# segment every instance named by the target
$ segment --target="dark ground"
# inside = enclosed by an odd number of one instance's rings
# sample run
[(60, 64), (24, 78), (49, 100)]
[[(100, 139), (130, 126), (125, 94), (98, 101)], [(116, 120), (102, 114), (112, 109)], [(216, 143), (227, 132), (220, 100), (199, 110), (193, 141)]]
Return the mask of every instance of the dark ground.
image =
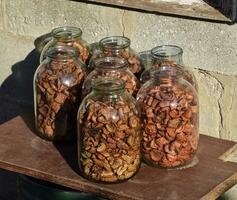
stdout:
[(17, 200), (17, 174), (4, 170), (0, 170), (0, 200)]

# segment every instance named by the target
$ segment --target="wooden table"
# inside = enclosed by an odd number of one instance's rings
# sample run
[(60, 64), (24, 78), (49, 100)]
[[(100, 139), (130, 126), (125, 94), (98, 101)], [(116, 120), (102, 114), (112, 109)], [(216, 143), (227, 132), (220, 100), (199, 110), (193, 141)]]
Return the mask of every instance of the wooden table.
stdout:
[(91, 192), (100, 196), (111, 199), (142, 200), (142, 199), (151, 200), (194, 200), (198, 199), (207, 200), (215, 199), (232, 186), (237, 183), (237, 163), (225, 162), (218, 158), (228, 156), (236, 147), (234, 142), (217, 139), (202, 135), (200, 138), (200, 146), (197, 155), (199, 162), (195, 165), (196, 158), (193, 166), (180, 170), (164, 170), (150, 167), (144, 164), (135, 177), (124, 183), (116, 184), (103, 184), (93, 183), (86, 180), (79, 175), (77, 163), (77, 153), (76, 144), (55, 144), (42, 140), (34, 134), (32, 127), (28, 126), (21, 117), (16, 117), (0, 126), (0, 168), (27, 175), (69, 187), (80, 191)]

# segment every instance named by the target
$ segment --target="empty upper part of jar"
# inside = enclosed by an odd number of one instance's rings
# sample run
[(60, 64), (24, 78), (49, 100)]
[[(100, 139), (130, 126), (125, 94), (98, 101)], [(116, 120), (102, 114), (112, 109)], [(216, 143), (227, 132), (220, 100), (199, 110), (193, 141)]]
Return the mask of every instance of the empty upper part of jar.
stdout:
[(101, 39), (103, 40), (100, 40), (99, 44), (102, 49), (106, 51), (107, 50), (116, 50), (114, 51), (124, 49), (129, 47), (130, 45), (130, 39), (126, 37), (120, 36), (110, 36), (112, 37), (108, 37)]
[(55, 59), (62, 61), (63, 60), (68, 60), (70, 58), (77, 58), (78, 52), (78, 50), (72, 47), (66, 46), (57, 45), (57, 46), (50, 47), (47, 53), (47, 57), (49, 57), (49, 58), (54, 60)]
[[(174, 45), (162, 45), (164, 46), (160, 46), (154, 47), (151, 51), (152, 57), (156, 60), (157, 60), (162, 66), (164, 62), (164, 65), (170, 64), (168, 65), (177, 64), (182, 65), (183, 63), (182, 57), (183, 53), (183, 52), (182, 48)], [(168, 61), (169, 61), (169, 63), (165, 62)]]
[(160, 82), (161, 83), (167, 85), (171, 85), (178, 81), (179, 81), (180, 77), (181, 79), (183, 75), (183, 70), (182, 68), (178, 66), (174, 67), (175, 66), (170, 66), (166, 65), (168, 66), (161, 66), (160, 68), (151, 70), (150, 72), (151, 80)]
[(101, 93), (111, 93), (124, 92), (125, 90), (125, 83), (122, 79), (109, 77), (104, 77), (106, 78), (98, 78), (92, 81), (92, 88), (94, 92)]
[(128, 63), (125, 59), (117, 57), (103, 57), (105, 58), (101, 58), (95, 59), (95, 69), (98, 70), (122, 70), (127, 68), (128, 67)]
[(167, 77), (174, 78), (178, 78), (182, 76), (183, 74), (183, 69), (179, 66), (178, 65), (175, 67), (171, 65), (167, 65), (165, 66), (161, 66), (160, 68), (156, 69), (152, 69), (150, 72), (151, 77), (154, 78), (158, 78), (156, 77), (160, 78), (164, 77), (169, 78)]
[(53, 37), (59, 40), (72, 40), (72, 39), (81, 37), (82, 33), (81, 29), (76, 27), (69, 26), (65, 26), (63, 27), (59, 27), (52, 30), (52, 33)]

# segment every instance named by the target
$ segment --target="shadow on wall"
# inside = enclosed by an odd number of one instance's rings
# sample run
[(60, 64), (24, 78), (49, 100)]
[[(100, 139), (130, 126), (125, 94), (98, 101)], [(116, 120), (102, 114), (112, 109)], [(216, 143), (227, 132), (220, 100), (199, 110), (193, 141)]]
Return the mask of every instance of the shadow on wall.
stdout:
[[(33, 77), (36, 70), (39, 64), (39, 52), (35, 49), (28, 54), (24, 60), (19, 62), (15, 64), (11, 67), (12, 73), (4, 81), (1, 86), (0, 91), (0, 103), (1, 101), (0, 108), (0, 124), (1, 124), (19, 115), (21, 115), (24, 119), (24, 113), (33, 113)], [(33, 119), (32, 115), (30, 118)], [(31, 112), (28, 111), (31, 110)]]
[(0, 124), (1, 124), (19, 115), (22, 117), (27, 124), (29, 128), (34, 129), (34, 121), (33, 123), (34, 117), (34, 108), (33, 85), (33, 77), (36, 70), (39, 65), (40, 53), (45, 44), (51, 39), (51, 34), (47, 32), (47, 34), (40, 36), (36, 39), (34, 43), (36, 47), (28, 54), (24, 60), (17, 63), (13, 65), (11, 69), (12, 73), (5, 79), (0, 88)]

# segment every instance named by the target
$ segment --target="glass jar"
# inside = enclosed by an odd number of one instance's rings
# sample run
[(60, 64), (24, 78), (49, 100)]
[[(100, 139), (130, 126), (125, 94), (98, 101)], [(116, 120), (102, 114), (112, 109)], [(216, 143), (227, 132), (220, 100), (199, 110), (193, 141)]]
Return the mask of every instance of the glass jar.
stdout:
[(196, 90), (190, 83), (183, 79), (182, 70), (176, 66), (164, 66), (152, 71), (152, 78), (142, 86), (137, 95), (138, 104), (141, 109), (142, 121), (142, 153), (144, 161), (151, 166), (167, 168), (174, 168), (185, 165), (191, 161), (197, 150), (199, 137), (198, 130), (198, 119), (199, 115), (198, 98)]
[(182, 68), (183, 72), (183, 78), (189, 82), (190, 84), (194, 86), (196, 90), (198, 89), (197, 86), (197, 82), (190, 68), (189, 68), (183, 64), (183, 60), (182, 58), (183, 52), (182, 48), (179, 47), (174, 45), (162, 45), (164, 46), (160, 46), (154, 47), (151, 51), (151, 55), (153, 59), (152, 63), (153, 61), (152, 67), (149, 68), (145, 70), (142, 74), (140, 78), (140, 82), (143, 83), (144, 83), (150, 79), (150, 71), (156, 69), (154, 68), (159, 68), (159, 67), (168, 65), (173, 66), (178, 66)]
[(86, 63), (89, 61), (90, 55), (89, 46), (86, 41), (83, 40), (81, 36), (82, 36), (82, 32), (80, 28), (68, 26), (62, 26), (64, 27), (60, 27), (53, 29), (51, 35), (52, 35), (52, 39), (46, 44), (41, 53), (40, 59), (40, 63), (41, 62), (46, 58), (48, 49), (51, 47), (58, 45), (64, 45), (73, 47), (77, 49), (78, 49), (78, 58), (82, 60), (85, 64)]
[(82, 83), (86, 76), (84, 63), (77, 58), (78, 52), (74, 48), (66, 46), (53, 46), (48, 51), (47, 58), (40, 64), (35, 73), (34, 78), (34, 98), (35, 120), (35, 125), (39, 135), (43, 138), (49, 140), (69, 140), (76, 136), (76, 120), (77, 112), (81, 98), (80, 93)]
[(101, 51), (94, 54), (91, 59), (89, 63), (89, 70), (91, 71), (95, 68), (94, 61), (96, 58), (109, 57), (114, 56), (121, 57), (127, 60), (129, 64), (129, 68), (131, 72), (135, 74), (138, 78), (139, 77), (142, 71), (142, 69), (139, 56), (134, 50), (130, 48), (130, 39), (126, 37), (120, 36), (112, 36), (110, 37), (106, 37), (99, 41), (99, 44)]
[(137, 92), (139, 89), (139, 82), (137, 78), (135, 76), (128, 68), (128, 62), (124, 58), (114, 57), (106, 57), (102, 58), (98, 58), (94, 60), (95, 68), (87, 77), (83, 84), (82, 88), (83, 96), (84, 97), (91, 91), (92, 87), (92, 81), (97, 78), (102, 77), (116, 77), (120, 78), (125, 81), (125, 87), (126, 89), (131, 95), (136, 96)]
[(96, 79), (92, 82), (92, 92), (84, 98), (78, 112), (78, 155), (79, 167), (82, 175), (88, 179), (101, 182), (120, 182), (131, 178), (138, 170), (140, 166), (140, 114), (137, 108), (135, 99), (126, 91), (124, 82), (121, 79), (108, 77)]

